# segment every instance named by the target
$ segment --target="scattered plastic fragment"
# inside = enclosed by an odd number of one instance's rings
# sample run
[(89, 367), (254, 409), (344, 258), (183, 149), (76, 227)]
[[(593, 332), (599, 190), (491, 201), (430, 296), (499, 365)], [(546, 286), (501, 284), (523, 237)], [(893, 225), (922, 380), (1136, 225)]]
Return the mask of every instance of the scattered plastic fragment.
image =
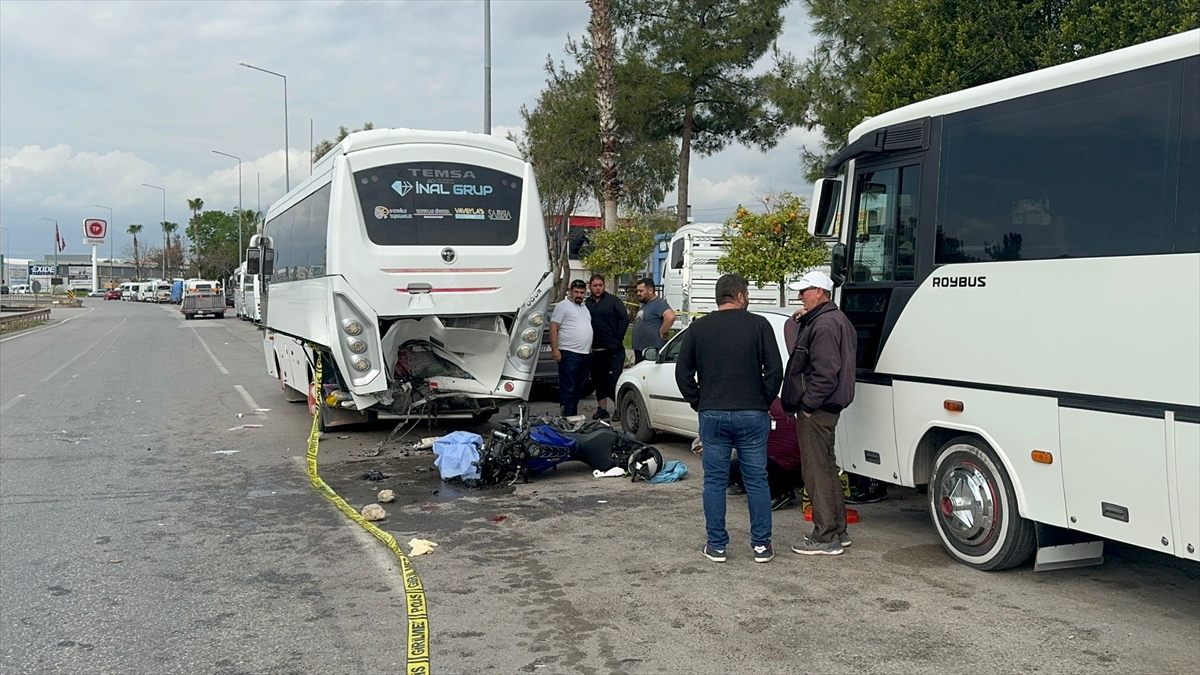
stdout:
[(604, 504), (608, 503), (607, 500), (598, 500), (597, 503)]
[(508, 517), (504, 515), (497, 515), (488, 518), (487, 520), (491, 522), (496, 522), (496, 523), (505, 521)]
[(244, 416), (243, 413), (237, 413), (236, 416), (237, 418), (241, 418)]
[(614, 467), (605, 472), (598, 469), (593, 470), (593, 474), (595, 478), (612, 477), (623, 477), (625, 473), (624, 469), (620, 467)]
[(233, 431), (243, 429), (256, 429), (263, 428), (263, 425), (259, 424), (245, 424), (230, 428), (226, 431)]
[(263, 413), (271, 411), (269, 410), (271, 409), (263, 408), (257, 408), (253, 410), (250, 412), (257, 413)]
[(211, 454), (230, 455), (239, 452), (239, 450), (220, 450), (219, 451), (215, 451)]
[(361, 480), (374, 481), (382, 481), (388, 477), (379, 470), (372, 470), (362, 474), (360, 477)]
[(336, 438), (341, 439), (347, 439), (351, 437), (348, 435), (340, 435)]
[(432, 553), (434, 548), (438, 547), (437, 543), (430, 541), (421, 539), (413, 538), (406, 544), (411, 548), (409, 556), (417, 556)]
[(391, 502), (395, 500), (395, 492), (389, 489), (385, 489), (380, 491), (377, 496), (378, 501), (382, 503), (387, 503)]
[(361, 514), (363, 518), (369, 521), (376, 521), (384, 519), (387, 516), (385, 510), (377, 504), (369, 504), (362, 508)]

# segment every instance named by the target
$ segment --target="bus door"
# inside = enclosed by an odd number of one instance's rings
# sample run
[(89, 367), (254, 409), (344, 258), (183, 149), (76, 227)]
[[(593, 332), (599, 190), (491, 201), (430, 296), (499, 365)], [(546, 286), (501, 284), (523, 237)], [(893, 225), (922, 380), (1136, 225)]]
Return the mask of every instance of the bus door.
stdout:
[(838, 426), (838, 456), (843, 470), (889, 482), (899, 482), (901, 474), (895, 427), (891, 375), (876, 373), (876, 366), (890, 332), (904, 306), (918, 286), (917, 261), (917, 230), (920, 208), (919, 200), (922, 171), (922, 157), (855, 164), (849, 219), (846, 224), (847, 265), (845, 282), (840, 290), (839, 306), (855, 326), (857, 335), (857, 388), (854, 402), (842, 415), (842, 421)]

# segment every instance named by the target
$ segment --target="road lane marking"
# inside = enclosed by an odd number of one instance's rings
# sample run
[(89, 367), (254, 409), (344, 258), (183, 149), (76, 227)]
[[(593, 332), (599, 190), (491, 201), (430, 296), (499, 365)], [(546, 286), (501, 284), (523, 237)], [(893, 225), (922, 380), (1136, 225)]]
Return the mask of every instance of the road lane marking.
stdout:
[(6, 403), (0, 406), (0, 414), (4, 413), (26, 396), (26, 394), (20, 394), (15, 397)]
[(193, 327), (192, 330), (196, 337), (200, 342), (218, 369), (223, 374), (228, 375), (229, 371), (225, 368), (219, 359), (215, 355), (204, 340)]
[(76, 318), (87, 315), (95, 311), (95, 307), (89, 308), (87, 312), (64, 319), (62, 322), (34, 329), (4, 338), (0, 338), (0, 343), (26, 336), (32, 334), (51, 329), (62, 325)]
[(257, 412), (262, 408), (255, 401), (246, 389), (241, 385), (234, 385), (235, 391), (236, 389), (244, 401), (249, 405), (250, 409), (255, 416), (266, 418), (265, 412)]
[(48, 382), (64, 370), (93, 349), (106, 337), (123, 326), (127, 319), (121, 320), (118, 324), (92, 343), (89, 347), (81, 351), (41, 380), (43, 384)]

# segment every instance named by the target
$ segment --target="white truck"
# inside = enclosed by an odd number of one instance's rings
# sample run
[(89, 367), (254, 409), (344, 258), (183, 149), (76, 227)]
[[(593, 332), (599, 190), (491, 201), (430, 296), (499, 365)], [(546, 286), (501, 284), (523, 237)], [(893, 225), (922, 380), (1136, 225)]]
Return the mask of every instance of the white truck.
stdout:
[(225, 297), (219, 282), (199, 279), (190, 279), (184, 282), (184, 290), (180, 311), (186, 320), (190, 320), (200, 315), (209, 315), (224, 318), (226, 307)]
[[(715, 293), (716, 282), (722, 274), (718, 269), (718, 262), (726, 254), (727, 246), (722, 223), (690, 223), (678, 229), (672, 236), (662, 272), (663, 297), (676, 312), (679, 326), (687, 326), (693, 318), (716, 310)], [(761, 289), (750, 283), (750, 307), (755, 308), (779, 307), (779, 289), (776, 283), (765, 284)], [(797, 310), (800, 306), (795, 294), (789, 291), (785, 295), (787, 306)]]

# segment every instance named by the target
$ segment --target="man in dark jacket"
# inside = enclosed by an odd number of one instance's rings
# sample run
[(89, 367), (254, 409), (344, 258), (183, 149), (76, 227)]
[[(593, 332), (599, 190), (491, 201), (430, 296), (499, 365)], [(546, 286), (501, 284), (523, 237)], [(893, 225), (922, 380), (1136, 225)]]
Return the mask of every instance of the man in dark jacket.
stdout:
[(595, 385), (598, 408), (592, 419), (606, 419), (610, 417), (606, 408), (608, 400), (615, 396), (615, 385), (624, 367), (625, 359), (624, 337), (629, 325), (628, 312), (623, 302), (615, 296), (605, 291), (605, 277), (593, 273), (589, 283), (591, 293), (586, 302), (592, 318), (593, 337), (592, 350), (592, 380)]
[(834, 449), (835, 430), (841, 411), (851, 404), (854, 396), (857, 342), (856, 332), (850, 321), (831, 300), (833, 282), (826, 274), (814, 270), (788, 286), (798, 292), (806, 310), (799, 318), (800, 330), (788, 362), (781, 399), (785, 410), (797, 415), (797, 433), (801, 454), (802, 474), (812, 502), (813, 532), (801, 543), (791, 547), (795, 553), (806, 555), (838, 555), (851, 543), (846, 527), (845, 504)]
[(772, 325), (761, 316), (747, 312), (748, 282), (738, 274), (725, 274), (717, 280), (715, 297), (719, 310), (695, 320), (683, 334), (675, 372), (676, 383), (685, 400), (699, 413), (699, 435), (703, 448), (704, 485), (703, 494), (707, 539), (702, 555), (714, 562), (725, 562), (729, 536), (725, 526), (727, 488), (729, 481), (732, 448), (737, 448), (749, 508), (752, 552), (755, 562), (766, 563), (773, 560), (771, 502), (767, 473), (768, 439), (771, 424), (768, 412), (782, 381), (782, 361)]

